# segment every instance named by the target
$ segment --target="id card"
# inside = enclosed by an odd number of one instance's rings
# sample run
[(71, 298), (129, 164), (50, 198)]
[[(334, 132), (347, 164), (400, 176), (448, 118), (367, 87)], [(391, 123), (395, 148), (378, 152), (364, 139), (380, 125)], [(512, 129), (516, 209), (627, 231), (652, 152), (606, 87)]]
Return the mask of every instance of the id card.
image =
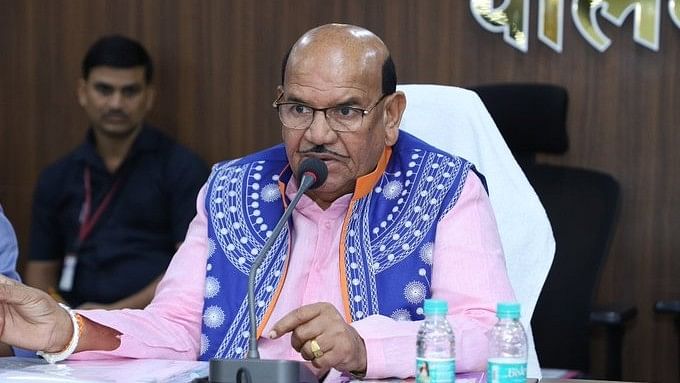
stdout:
[(60, 281), (59, 282), (59, 289), (62, 291), (69, 292), (72, 290), (74, 279), (77, 262), (77, 258), (75, 254), (67, 254), (64, 258)]

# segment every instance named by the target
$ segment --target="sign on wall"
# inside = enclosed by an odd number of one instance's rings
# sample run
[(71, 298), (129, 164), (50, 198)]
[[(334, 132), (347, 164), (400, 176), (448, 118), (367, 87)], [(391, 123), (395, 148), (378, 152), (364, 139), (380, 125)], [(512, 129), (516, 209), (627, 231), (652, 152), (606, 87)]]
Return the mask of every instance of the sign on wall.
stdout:
[[(620, 27), (628, 17), (634, 17), (634, 41), (654, 51), (659, 51), (659, 29), (661, 14), (661, 3), (667, 1), (667, 11), (673, 23), (680, 29), (680, 0), (539, 0), (538, 25), (538, 39), (557, 52), (562, 52), (563, 42), (564, 2), (570, 3), (571, 18), (582, 37), (598, 51), (603, 52), (611, 45), (611, 40), (600, 30), (598, 15)], [(529, 14), (529, 0), (506, 0), (498, 6), (494, 6), (494, 0), (470, 0), (470, 8), (473, 15), (480, 25), (491, 32), (502, 33), (505, 41), (512, 46), (524, 52), (528, 52)]]

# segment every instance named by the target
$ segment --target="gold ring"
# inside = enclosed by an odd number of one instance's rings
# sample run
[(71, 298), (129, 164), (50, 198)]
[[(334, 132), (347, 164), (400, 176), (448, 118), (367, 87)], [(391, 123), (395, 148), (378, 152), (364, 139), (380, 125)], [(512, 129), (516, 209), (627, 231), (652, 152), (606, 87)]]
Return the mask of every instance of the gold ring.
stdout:
[(310, 347), (315, 359), (318, 358), (322, 357), (324, 354), (324, 353), (321, 349), (318, 343), (315, 339), (314, 339), (310, 341)]

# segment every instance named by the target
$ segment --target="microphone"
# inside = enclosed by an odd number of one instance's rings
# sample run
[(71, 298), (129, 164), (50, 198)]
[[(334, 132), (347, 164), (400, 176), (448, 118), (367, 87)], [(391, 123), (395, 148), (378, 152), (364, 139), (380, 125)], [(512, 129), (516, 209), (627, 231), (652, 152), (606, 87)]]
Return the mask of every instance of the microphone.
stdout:
[(247, 359), (241, 360), (211, 359), (209, 369), (209, 383), (250, 383), (291, 382), (318, 383), (317, 377), (301, 362), (288, 360), (260, 360), (257, 344), (257, 325), (256, 321), (254, 289), (257, 271), (292, 213), (299, 200), (306, 191), (317, 188), (325, 182), (328, 174), (328, 169), (324, 162), (316, 158), (308, 158), (303, 160), (298, 169), (297, 176), (299, 183), (299, 189), (272, 231), (272, 233), (254, 260), (249, 273), (247, 301), (249, 310), (250, 331)]
[(328, 172), (327, 167), (324, 162), (316, 158), (308, 158), (302, 161), (298, 171), (298, 177), (300, 185), (296, 195), (285, 210), (274, 229), (255, 259), (249, 273), (248, 290), (248, 299), (250, 326), (249, 349), (247, 357), (250, 359), (258, 359), (259, 355), (256, 336), (257, 330), (257, 326), (255, 314), (255, 303), (254, 290), (256, 273), (268, 252), (288, 220), (299, 200), (306, 191), (320, 186), (325, 182)]
[[(325, 182), (328, 175), (328, 171), (327, 167), (323, 161), (316, 158), (308, 158), (303, 160), (299, 168), (298, 173), (298, 178), (301, 178), (300, 185), (301, 183), (300, 189), (305, 182), (305, 177), (311, 177), (314, 181), (308, 188), (307, 190), (315, 189), (321, 186)], [(306, 190), (302, 192), (303, 194)]]

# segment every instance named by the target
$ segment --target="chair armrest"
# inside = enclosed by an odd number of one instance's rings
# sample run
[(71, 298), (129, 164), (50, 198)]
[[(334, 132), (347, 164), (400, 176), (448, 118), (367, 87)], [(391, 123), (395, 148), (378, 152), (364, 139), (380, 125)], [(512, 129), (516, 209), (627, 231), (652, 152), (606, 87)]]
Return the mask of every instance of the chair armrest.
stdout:
[(635, 317), (637, 314), (637, 307), (623, 304), (612, 304), (605, 306), (599, 306), (593, 307), (590, 313), (590, 321), (591, 325), (600, 325), (605, 327), (607, 331), (607, 361), (606, 376), (607, 380), (621, 380), (622, 370), (622, 351), (623, 337), (625, 330), (624, 324)]
[(654, 308), (655, 312), (660, 313), (669, 314), (680, 315), (680, 300), (670, 300), (666, 301), (657, 301)]
[(613, 304), (611, 305), (594, 307), (590, 313), (590, 323), (594, 325), (615, 326), (620, 326), (637, 316), (637, 308), (634, 306), (622, 304)]

